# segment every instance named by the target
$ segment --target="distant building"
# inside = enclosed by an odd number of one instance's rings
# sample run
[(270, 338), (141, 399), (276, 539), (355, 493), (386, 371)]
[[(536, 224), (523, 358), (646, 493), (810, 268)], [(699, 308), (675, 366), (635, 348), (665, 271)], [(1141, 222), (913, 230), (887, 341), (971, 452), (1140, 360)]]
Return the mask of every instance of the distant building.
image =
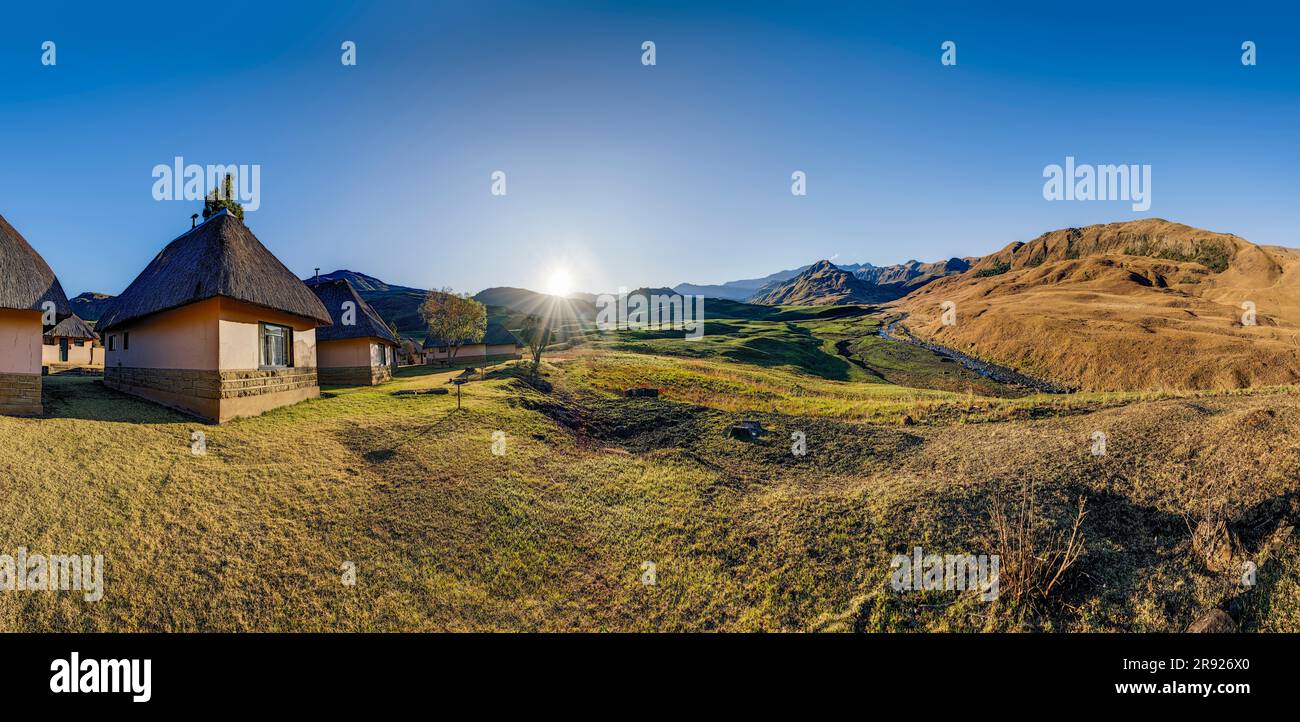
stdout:
[(320, 384), (341, 385), (375, 385), (391, 380), (397, 361), (399, 341), (384, 320), (360, 296), (347, 279), (328, 281), (308, 281), (307, 283), (332, 317), (333, 325), (318, 329), (316, 333), (318, 375)]
[[(498, 323), (489, 323), (481, 342), (463, 344), (456, 353), (455, 361), (497, 361), (521, 358), (522, 345), (519, 339), (510, 331)], [(426, 337), (423, 345), (424, 363), (445, 362), (450, 352), (449, 345), (445, 340)]]
[(82, 319), (74, 313), (44, 333), (42, 351), (42, 362), (44, 366), (52, 368), (65, 367), (102, 367), (104, 362), (103, 348), (95, 331)]
[(408, 338), (403, 338), (399, 347), (398, 354), (398, 362), (400, 366), (411, 365), (416, 365), (424, 363), (422, 346), (421, 342)]
[(64, 292), (51, 268), (18, 231), (0, 215), (0, 414), (21, 415), (38, 415), (42, 413), (42, 321), (46, 310), (53, 310), (56, 321), (71, 314), (71, 308)]
[(97, 325), (106, 352), (104, 385), (220, 423), (319, 396), (316, 329), (331, 324), (330, 316), (318, 298), (272, 254), (241, 221), (223, 210), (169, 243), (106, 310)]

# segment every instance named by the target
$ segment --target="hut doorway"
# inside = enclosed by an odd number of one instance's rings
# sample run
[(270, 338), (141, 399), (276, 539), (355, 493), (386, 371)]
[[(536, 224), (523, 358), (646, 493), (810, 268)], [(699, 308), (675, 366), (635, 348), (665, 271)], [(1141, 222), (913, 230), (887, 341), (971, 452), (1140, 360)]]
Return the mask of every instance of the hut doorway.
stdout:
[(69, 342), (68, 338), (59, 338), (59, 356), (60, 362), (67, 363), (69, 358)]

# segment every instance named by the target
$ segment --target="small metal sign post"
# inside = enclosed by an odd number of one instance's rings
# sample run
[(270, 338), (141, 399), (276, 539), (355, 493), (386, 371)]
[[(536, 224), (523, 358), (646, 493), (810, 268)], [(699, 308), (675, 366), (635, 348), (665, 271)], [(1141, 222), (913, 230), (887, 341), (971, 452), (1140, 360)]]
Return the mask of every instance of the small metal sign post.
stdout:
[(457, 409), (460, 410), (461, 408), (461, 386), (465, 383), (466, 379), (453, 379), (452, 382), (457, 388)]

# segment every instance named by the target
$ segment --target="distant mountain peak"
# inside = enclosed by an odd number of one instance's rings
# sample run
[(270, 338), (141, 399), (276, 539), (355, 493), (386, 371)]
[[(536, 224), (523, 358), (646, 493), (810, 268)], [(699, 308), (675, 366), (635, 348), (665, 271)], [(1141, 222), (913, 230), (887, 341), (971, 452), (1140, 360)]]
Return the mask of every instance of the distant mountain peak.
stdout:
[(836, 305), (885, 302), (897, 297), (886, 293), (826, 260), (821, 260), (793, 278), (766, 288), (750, 299), (751, 303), (770, 305)]
[(97, 321), (114, 297), (108, 294), (86, 291), (70, 299), (70, 303), (73, 313), (84, 320), (90, 322)]
[(869, 295), (878, 298), (888, 295), (891, 299), (900, 297), (937, 278), (966, 271), (979, 258), (969, 257), (926, 263), (914, 259), (894, 265), (878, 266), (868, 262), (838, 264), (828, 259), (820, 259), (816, 263), (791, 270), (777, 272), (760, 279), (746, 279), (711, 285), (683, 283), (673, 287), (676, 292), (684, 294), (702, 294), (708, 297), (743, 301), (764, 298), (800, 274), (810, 272), (825, 273), (834, 270), (850, 273), (866, 283), (885, 291), (874, 291)]
[(761, 278), (742, 279), (719, 284), (704, 284), (682, 283), (672, 288), (675, 292), (685, 295), (699, 294), (711, 298), (718, 298), (739, 301), (761, 293), (766, 289), (780, 282), (785, 281), (806, 270), (808, 265), (796, 269), (780, 271)]
[[(329, 273), (320, 275), (319, 279), (323, 281), (347, 280), (359, 291), (387, 291), (403, 287), (395, 287), (377, 278), (366, 274), (345, 269), (341, 269)], [(313, 281), (315, 276), (304, 280), (308, 282)]]

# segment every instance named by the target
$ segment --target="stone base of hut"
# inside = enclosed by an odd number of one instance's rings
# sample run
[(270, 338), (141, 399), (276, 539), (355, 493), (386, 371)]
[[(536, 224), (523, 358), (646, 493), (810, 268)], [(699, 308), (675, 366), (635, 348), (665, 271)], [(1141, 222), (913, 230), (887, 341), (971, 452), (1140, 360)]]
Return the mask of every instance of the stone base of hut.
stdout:
[(43, 414), (42, 399), (42, 383), (41, 374), (0, 373), (0, 414), (16, 416), (34, 416)]
[(316, 368), (295, 368), (221, 371), (203, 370), (108, 367), (105, 371), (104, 382), (107, 387), (130, 394), (218, 423), (242, 417), (255, 416), (270, 410), (320, 396)]
[(378, 385), (391, 380), (393, 376), (392, 366), (356, 366), (354, 367), (318, 367), (319, 384), (328, 385), (355, 386)]

